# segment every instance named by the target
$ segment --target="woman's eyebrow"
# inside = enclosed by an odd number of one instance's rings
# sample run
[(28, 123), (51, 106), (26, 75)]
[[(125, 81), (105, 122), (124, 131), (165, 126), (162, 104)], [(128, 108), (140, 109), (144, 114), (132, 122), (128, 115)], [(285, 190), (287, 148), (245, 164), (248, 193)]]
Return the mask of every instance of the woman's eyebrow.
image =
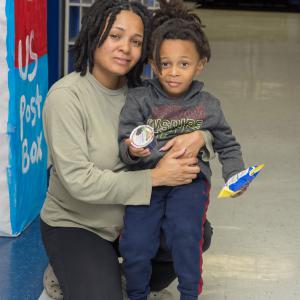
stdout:
[[(117, 29), (124, 32), (126, 30), (124, 28), (117, 26), (113, 26), (112, 29)], [(141, 37), (142, 39), (143, 37), (143, 35), (138, 33), (136, 33), (133, 35)]]
[(125, 31), (125, 29), (121, 27), (117, 26), (113, 26), (112, 29), (117, 29), (123, 31)]

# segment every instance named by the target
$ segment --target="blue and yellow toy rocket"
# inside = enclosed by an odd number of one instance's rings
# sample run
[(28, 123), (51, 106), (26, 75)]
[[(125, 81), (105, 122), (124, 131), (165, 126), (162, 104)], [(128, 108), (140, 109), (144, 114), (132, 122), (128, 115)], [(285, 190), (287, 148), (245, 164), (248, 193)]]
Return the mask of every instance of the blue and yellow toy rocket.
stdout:
[(220, 192), (218, 196), (218, 198), (224, 198), (231, 197), (238, 193), (252, 181), (259, 173), (264, 166), (264, 164), (259, 164), (261, 165), (256, 165), (252, 166), (245, 170), (238, 173), (230, 178)]

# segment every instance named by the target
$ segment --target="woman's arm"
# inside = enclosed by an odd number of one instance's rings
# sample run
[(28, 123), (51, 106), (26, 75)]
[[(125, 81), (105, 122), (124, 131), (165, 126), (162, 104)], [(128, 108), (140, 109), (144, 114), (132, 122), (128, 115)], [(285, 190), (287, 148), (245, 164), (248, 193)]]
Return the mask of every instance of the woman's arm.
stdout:
[(183, 154), (184, 156), (185, 149), (183, 149), (164, 156), (158, 163), (156, 167), (151, 171), (152, 179), (152, 186), (162, 186), (160, 185), (174, 186), (191, 183), (193, 179), (195, 179), (200, 171), (200, 167), (197, 165), (198, 159), (194, 157), (188, 158), (182, 158)]
[[(43, 110), (43, 116), (44, 132), (47, 143), (51, 161), (53, 165), (53, 177), (50, 181), (49, 191), (55, 198), (62, 199), (66, 197), (71, 197), (79, 201), (94, 204), (122, 204), (129, 205), (148, 204), (150, 200), (152, 183), (152, 179), (150, 170), (145, 170), (133, 172), (115, 172), (109, 169), (102, 169), (92, 160), (88, 145), (87, 132), (87, 119), (89, 116), (85, 114), (85, 109), (79, 99), (72, 92), (65, 88), (61, 88), (50, 91)], [(112, 156), (102, 155), (100, 150), (97, 160), (101, 163), (101, 158), (105, 164), (105, 160), (118, 160), (114, 153), (116, 149), (112, 149)], [(99, 128), (100, 135), (103, 131)]]

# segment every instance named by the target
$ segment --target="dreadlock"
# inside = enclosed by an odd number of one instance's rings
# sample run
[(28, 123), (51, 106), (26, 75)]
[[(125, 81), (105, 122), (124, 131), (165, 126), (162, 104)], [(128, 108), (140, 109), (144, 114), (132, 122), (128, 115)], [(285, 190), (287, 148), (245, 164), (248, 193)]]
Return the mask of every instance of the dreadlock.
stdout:
[(129, 86), (136, 86), (140, 84), (140, 77), (143, 70), (143, 65), (147, 58), (148, 37), (150, 36), (151, 26), (151, 15), (147, 8), (138, 2), (130, 2), (127, 0), (98, 0), (90, 7), (86, 14), (82, 19), (81, 24), (81, 29), (76, 39), (75, 44), (70, 50), (73, 55), (75, 63), (75, 71), (80, 72), (80, 76), (84, 76), (88, 70), (91, 72), (94, 66), (94, 53), (97, 47), (100, 47), (106, 39), (119, 13), (124, 10), (132, 11), (141, 18), (144, 26), (144, 36), (141, 57), (138, 62), (126, 76), (127, 77)]
[(199, 17), (184, 6), (182, 0), (159, 0), (160, 8), (156, 10), (153, 18), (152, 25), (153, 31), (149, 47), (149, 56), (157, 67), (161, 73), (160, 54), (160, 50), (162, 42), (167, 39), (176, 39), (193, 41), (201, 59), (205, 58), (209, 61), (211, 54), (208, 40), (203, 30), (204, 25), (202, 23)]

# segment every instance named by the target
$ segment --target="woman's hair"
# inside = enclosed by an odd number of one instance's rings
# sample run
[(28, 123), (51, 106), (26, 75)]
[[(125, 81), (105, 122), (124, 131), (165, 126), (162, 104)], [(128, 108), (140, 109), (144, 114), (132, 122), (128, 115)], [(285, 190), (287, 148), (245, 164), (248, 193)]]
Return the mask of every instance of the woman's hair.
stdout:
[(86, 74), (88, 66), (90, 73), (94, 66), (94, 55), (96, 48), (101, 46), (106, 39), (116, 19), (116, 16), (123, 10), (131, 11), (140, 17), (144, 26), (144, 34), (141, 57), (139, 61), (127, 75), (128, 83), (131, 86), (137, 86), (140, 82), (140, 76), (143, 70), (143, 65), (147, 58), (148, 39), (150, 35), (151, 27), (151, 14), (147, 8), (138, 2), (130, 2), (127, 0), (98, 0), (90, 7), (86, 14), (82, 19), (81, 24), (81, 29), (76, 39), (75, 44), (70, 50), (74, 57), (75, 63), (75, 71), (78, 72), (83, 76)]
[(193, 41), (201, 59), (205, 58), (209, 61), (211, 54), (208, 40), (203, 30), (204, 25), (202, 23), (199, 17), (188, 9), (184, 7), (182, 0), (159, 0), (160, 8), (155, 11), (152, 23), (152, 29), (153, 31), (149, 47), (149, 57), (157, 67), (159, 71), (161, 71), (160, 60), (160, 48), (164, 40), (169, 39), (176, 39)]

